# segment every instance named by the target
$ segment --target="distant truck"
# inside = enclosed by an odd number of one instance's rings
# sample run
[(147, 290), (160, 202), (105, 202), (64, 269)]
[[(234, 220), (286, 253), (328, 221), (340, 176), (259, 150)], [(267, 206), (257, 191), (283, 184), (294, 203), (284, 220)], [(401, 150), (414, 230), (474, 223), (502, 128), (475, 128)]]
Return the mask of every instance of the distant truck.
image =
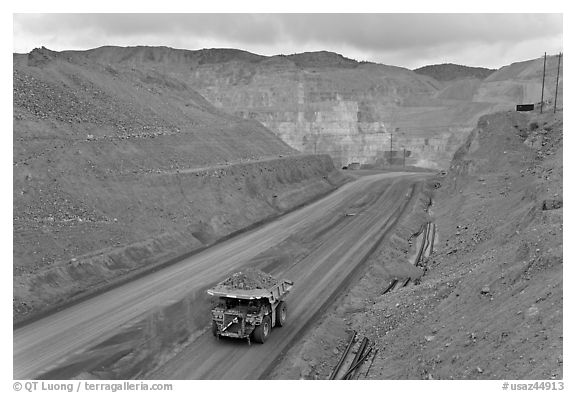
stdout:
[(285, 325), (287, 317), (287, 307), (284, 299), (293, 286), (293, 282), (288, 280), (276, 280), (270, 276), (269, 280), (262, 285), (230, 285), (231, 277), (207, 291), (208, 294), (219, 298), (216, 304), (212, 309), (212, 334), (219, 338), (220, 336), (247, 339), (250, 345), (251, 339), (259, 343), (264, 343), (268, 338), (273, 327)]
[(352, 162), (347, 165), (343, 166), (342, 169), (349, 170), (357, 170), (361, 168), (361, 164), (358, 162)]
[(535, 106), (534, 104), (520, 104), (516, 105), (516, 111), (533, 111)]

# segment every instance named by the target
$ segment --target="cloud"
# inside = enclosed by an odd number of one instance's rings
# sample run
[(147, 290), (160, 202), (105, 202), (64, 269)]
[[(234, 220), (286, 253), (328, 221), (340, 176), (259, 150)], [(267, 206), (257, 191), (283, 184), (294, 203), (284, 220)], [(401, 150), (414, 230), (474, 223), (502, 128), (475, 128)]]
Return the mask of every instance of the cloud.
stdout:
[(359, 60), (368, 60), (409, 67), (424, 65), (423, 60), (444, 59), (462, 64), (494, 66), (505, 65), (504, 59), (512, 61), (537, 57), (544, 51), (557, 51), (562, 48), (562, 14), (15, 14), (14, 19), (14, 51), (25, 52), (42, 45), (56, 50), (83, 49), (106, 45), (162, 45), (190, 49), (199, 49), (207, 47), (233, 47), (266, 55), (295, 53), (310, 50), (331, 50)]

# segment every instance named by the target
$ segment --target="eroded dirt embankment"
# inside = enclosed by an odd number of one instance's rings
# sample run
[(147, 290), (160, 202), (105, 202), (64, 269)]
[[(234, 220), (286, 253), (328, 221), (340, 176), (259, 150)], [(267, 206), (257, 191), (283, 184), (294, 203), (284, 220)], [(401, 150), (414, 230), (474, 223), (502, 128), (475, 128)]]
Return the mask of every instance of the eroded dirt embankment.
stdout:
[(295, 156), (290, 157), (189, 171), (156, 173), (136, 179), (110, 181), (105, 189), (98, 189), (99, 198), (134, 210), (131, 219), (137, 221), (144, 217), (138, 217), (139, 210), (142, 214), (151, 209), (160, 209), (180, 225), (158, 229), (140, 241), (118, 247), (112, 247), (58, 262), (31, 273), (23, 273), (14, 277), (14, 317), (16, 322), (25, 320), (131, 278), (146, 271), (153, 270), (206, 247), (233, 234), (280, 215), (329, 192), (345, 182), (346, 178), (335, 169), (329, 156)]

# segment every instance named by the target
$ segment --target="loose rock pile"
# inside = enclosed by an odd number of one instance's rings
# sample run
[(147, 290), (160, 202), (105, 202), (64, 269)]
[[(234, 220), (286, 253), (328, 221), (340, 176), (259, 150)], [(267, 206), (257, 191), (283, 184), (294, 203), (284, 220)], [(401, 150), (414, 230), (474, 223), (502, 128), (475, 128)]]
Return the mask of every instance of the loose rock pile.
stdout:
[(222, 286), (229, 289), (241, 289), (245, 290), (262, 289), (270, 288), (278, 283), (278, 280), (263, 271), (256, 269), (245, 269), (244, 271), (240, 271), (234, 274), (223, 282), (222, 281)]

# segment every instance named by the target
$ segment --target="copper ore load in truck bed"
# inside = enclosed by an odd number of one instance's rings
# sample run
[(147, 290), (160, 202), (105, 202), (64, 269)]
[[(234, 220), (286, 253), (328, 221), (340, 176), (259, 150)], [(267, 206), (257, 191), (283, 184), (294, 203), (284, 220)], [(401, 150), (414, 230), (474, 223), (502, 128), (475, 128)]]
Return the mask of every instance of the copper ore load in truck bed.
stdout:
[(271, 288), (280, 282), (272, 276), (258, 269), (248, 268), (233, 274), (228, 278), (219, 284), (218, 285), (219, 289), (238, 289), (245, 290), (266, 289)]

